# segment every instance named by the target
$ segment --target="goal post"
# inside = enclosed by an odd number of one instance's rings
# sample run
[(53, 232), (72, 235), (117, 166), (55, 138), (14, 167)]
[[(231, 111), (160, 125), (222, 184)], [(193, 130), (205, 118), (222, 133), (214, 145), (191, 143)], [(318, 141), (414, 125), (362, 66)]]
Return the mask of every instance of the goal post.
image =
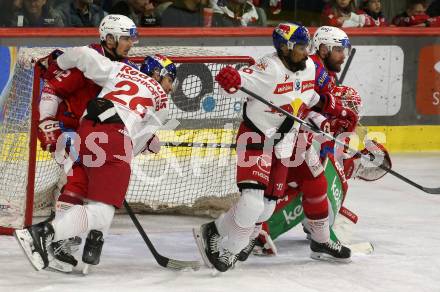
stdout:
[[(132, 174), (126, 199), (136, 212), (150, 212), (185, 213), (201, 215), (215, 215), (216, 211), (226, 208), (221, 206), (238, 192), (235, 182), (235, 134), (241, 118), (242, 101), (222, 96), (214, 77), (221, 68), (227, 65), (238, 67), (254, 63), (253, 58), (246, 56), (225, 56), (202, 48), (157, 48), (142, 47), (134, 49), (134, 56), (129, 59), (136, 63), (141, 63), (146, 55), (158, 53), (168, 56), (177, 66), (177, 85), (170, 99), (170, 118), (179, 121), (179, 126), (174, 129), (161, 130), (158, 134), (163, 146), (160, 153), (155, 155), (139, 155), (132, 162)], [(40, 149), (37, 137), (39, 97), (42, 83), (38, 66), (34, 66), (36, 60), (51, 52), (52, 48), (20, 48), (14, 72), (4, 96), (3, 118), (0, 122), (0, 234), (11, 234), (15, 229), (32, 224), (32, 217), (38, 215), (48, 215), (54, 204), (56, 194), (62, 186), (62, 171), (50, 154)]]

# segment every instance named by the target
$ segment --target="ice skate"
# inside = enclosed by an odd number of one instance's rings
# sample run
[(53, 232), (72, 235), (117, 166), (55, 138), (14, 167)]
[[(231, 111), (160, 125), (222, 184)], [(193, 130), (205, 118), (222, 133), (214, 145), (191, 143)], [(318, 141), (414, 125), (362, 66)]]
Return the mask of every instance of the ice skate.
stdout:
[(310, 245), (311, 250), (312, 250), (311, 254), (311, 258), (318, 260), (324, 260), (338, 262), (343, 262), (347, 263), (351, 261), (351, 250), (343, 245), (339, 242), (335, 242), (331, 240), (325, 243), (318, 243), (312, 239)]
[(41, 222), (41, 223), (33, 225), (27, 228), (21, 230), (17, 230), (13, 233), (15, 237), (19, 243), (28, 259), (34, 268), (38, 271), (47, 268), (49, 264), (49, 257), (48, 248), (52, 241), (54, 236), (54, 230), (51, 224), (47, 222)]

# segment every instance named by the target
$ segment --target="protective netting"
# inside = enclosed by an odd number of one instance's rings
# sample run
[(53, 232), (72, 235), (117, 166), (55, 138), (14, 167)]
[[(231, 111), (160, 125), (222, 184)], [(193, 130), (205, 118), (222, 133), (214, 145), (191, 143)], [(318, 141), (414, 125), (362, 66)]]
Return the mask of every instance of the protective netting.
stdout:
[[(235, 133), (240, 120), (242, 101), (223, 96), (213, 78), (228, 61), (219, 61), (214, 56), (202, 62), (176, 63), (178, 70), (178, 85), (170, 100), (170, 118), (179, 122), (179, 126), (158, 132), (161, 142), (175, 145), (179, 142), (184, 142), (181, 146), (163, 147), (158, 155), (141, 155), (136, 157), (132, 165), (132, 175), (126, 200), (139, 211), (164, 210), (180, 213), (212, 214), (227, 207), (238, 191), (235, 184), (235, 151), (231, 145), (235, 140)], [(29, 168), (30, 161), (35, 161), (34, 206), (34, 214), (43, 210), (47, 213), (54, 202), (54, 195), (62, 184), (62, 171), (51, 156), (36, 146), (36, 158), (29, 158), (32, 117), (32, 108), (39, 105), (32, 102), (34, 71), (34, 61), (48, 54), (53, 48), (20, 48), (13, 77), (8, 84), (3, 111), (3, 118), (0, 122), (0, 226), (16, 228), (23, 225), (29, 178), (33, 175), (33, 167)], [(219, 54), (202, 48), (150, 48), (145, 47), (133, 49), (133, 56), (143, 56), (154, 53), (159, 53), (170, 56), (205, 56)], [(247, 63), (249, 58), (242, 58), (231, 65), (239, 67)], [(202, 145), (210, 147), (193, 147)]]

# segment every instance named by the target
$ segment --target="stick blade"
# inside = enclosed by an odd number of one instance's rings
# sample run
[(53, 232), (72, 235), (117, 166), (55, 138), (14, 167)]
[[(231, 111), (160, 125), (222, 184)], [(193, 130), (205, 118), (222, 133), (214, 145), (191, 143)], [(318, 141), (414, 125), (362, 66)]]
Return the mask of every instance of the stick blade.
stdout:
[(425, 187), (421, 189), (423, 190), (423, 191), (427, 193), (432, 194), (439, 195), (440, 193), (440, 188), (429, 188)]
[(191, 269), (195, 271), (199, 270), (201, 266), (201, 265), (199, 261), (185, 261), (170, 259), (167, 264), (166, 267), (166, 268), (179, 271), (182, 270)]

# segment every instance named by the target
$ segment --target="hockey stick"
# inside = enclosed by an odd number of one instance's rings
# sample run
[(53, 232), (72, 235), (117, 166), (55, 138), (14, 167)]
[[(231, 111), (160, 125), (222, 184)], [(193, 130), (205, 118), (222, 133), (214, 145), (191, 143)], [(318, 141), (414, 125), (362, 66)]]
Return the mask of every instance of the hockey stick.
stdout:
[[(347, 149), (351, 152), (351, 154), (357, 155), (369, 161), (373, 162), (371, 157), (351, 148), (345, 143), (337, 139), (331, 135), (321, 130), (320, 128), (297, 117), (285, 110), (273, 104), (256, 94), (250, 91), (243, 87), (241, 87), (240, 90), (256, 99), (264, 104), (277, 111), (283, 114), (288, 118), (293, 120), (304, 126), (314, 132), (322, 135), (339, 145)], [(390, 168), (384, 165), (378, 165), (376, 166), (384, 170), (394, 176), (409, 184), (418, 189), (430, 194), (440, 194), (440, 187), (434, 188), (426, 187), (422, 186), (400, 174), (396, 172)]]
[(124, 201), (124, 206), (137, 229), (140, 234), (154, 257), (158, 264), (163, 267), (174, 270), (181, 270), (185, 269), (190, 268), (197, 271), (200, 267), (200, 261), (184, 261), (172, 259), (164, 256), (159, 253), (154, 246), (148, 237), (140, 223), (129, 205), (125, 199)]
[(339, 79), (336, 78), (336, 81), (338, 85), (341, 85), (343, 82), (350, 66), (356, 52), (356, 49), (354, 48), (353, 47), (348, 58), (345, 66), (344, 67), (343, 71), (342, 71)]
[[(198, 142), (200, 143), (182, 142), (164, 142), (160, 144), (165, 147), (190, 147), (211, 148), (236, 148), (237, 146), (236, 144), (214, 143), (204, 143)], [(349, 56), (343, 70), (340, 75), (340, 79), (336, 78), (336, 80), (337, 84), (341, 84), (344, 80), (356, 52), (356, 48), (352, 48)]]

